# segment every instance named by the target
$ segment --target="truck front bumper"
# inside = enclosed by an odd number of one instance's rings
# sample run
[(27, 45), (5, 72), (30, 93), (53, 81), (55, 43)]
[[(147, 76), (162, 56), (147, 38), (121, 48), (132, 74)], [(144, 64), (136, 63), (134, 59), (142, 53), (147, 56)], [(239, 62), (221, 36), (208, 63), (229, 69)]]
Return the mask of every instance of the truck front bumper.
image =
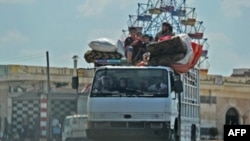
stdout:
[(162, 140), (167, 138), (169, 132), (169, 128), (168, 130), (163, 128), (164, 129), (88, 129), (86, 130), (87, 134), (87, 136), (89, 139), (98, 140), (118, 140), (122, 139), (137, 140), (143, 139), (141, 140), (158, 140), (156, 139)]

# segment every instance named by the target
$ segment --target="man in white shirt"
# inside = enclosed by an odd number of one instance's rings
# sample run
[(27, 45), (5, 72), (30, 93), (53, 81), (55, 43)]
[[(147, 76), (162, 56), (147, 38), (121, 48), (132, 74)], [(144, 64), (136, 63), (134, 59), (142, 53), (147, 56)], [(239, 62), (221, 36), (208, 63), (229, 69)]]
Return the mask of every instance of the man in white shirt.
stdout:
[(163, 83), (162, 82), (161, 78), (159, 77), (157, 77), (156, 80), (155, 84), (152, 85), (148, 87), (149, 92), (150, 91), (154, 91), (161, 92), (166, 89), (167, 89), (167, 85)]
[(52, 121), (52, 127), (60, 126), (60, 122), (59, 121), (55, 116)]
[(112, 87), (113, 83), (112, 77), (108, 76), (102, 76), (101, 79), (101, 91), (104, 92), (112, 91)]
[(57, 140), (58, 139), (59, 139), (61, 131), (61, 125), (59, 121), (56, 117), (54, 117), (51, 124), (52, 128), (52, 130), (53, 138)]

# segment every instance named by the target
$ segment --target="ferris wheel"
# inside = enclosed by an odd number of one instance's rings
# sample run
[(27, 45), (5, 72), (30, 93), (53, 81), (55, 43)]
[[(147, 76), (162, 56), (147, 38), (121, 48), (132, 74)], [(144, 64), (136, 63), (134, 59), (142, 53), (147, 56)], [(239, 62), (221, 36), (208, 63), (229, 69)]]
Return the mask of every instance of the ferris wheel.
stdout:
[[(204, 36), (205, 29), (204, 22), (197, 19), (197, 15), (196, 8), (187, 6), (186, 0), (149, 0), (145, 3), (139, 3), (135, 14), (130, 14), (129, 19), (127, 23), (128, 27), (136, 27), (138, 31), (140, 31), (145, 34), (148, 34), (152, 36), (156, 36), (154, 35), (161, 30), (161, 26), (163, 22), (169, 22), (173, 27), (173, 32), (176, 34), (184, 33), (189, 35), (192, 39), (192, 41), (197, 43), (203, 46), (202, 55), (198, 63), (198, 67), (200, 68), (200, 71), (207, 73), (209, 67), (208, 58), (207, 54), (208, 54), (209, 45), (206, 38)], [(124, 37), (128, 35), (128, 30), (122, 30)]]

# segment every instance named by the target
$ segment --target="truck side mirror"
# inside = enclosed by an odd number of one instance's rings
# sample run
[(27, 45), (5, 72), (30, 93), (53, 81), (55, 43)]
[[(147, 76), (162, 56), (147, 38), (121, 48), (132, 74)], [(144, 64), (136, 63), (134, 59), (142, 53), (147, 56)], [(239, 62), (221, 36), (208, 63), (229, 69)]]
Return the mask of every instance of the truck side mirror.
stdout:
[(181, 80), (176, 80), (174, 83), (174, 89), (176, 93), (179, 93), (183, 92), (183, 84)]
[(73, 89), (78, 89), (79, 81), (78, 77), (72, 77), (72, 81), (71, 85)]

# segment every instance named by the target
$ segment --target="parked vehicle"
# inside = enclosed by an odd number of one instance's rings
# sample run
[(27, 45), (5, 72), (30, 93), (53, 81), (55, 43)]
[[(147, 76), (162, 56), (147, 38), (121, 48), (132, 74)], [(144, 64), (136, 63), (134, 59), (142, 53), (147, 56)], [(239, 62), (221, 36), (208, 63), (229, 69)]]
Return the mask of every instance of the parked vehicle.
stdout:
[(87, 120), (88, 116), (86, 115), (69, 115), (71, 116), (67, 116), (64, 121), (62, 133), (62, 141), (79, 141), (86, 140), (86, 136)]

